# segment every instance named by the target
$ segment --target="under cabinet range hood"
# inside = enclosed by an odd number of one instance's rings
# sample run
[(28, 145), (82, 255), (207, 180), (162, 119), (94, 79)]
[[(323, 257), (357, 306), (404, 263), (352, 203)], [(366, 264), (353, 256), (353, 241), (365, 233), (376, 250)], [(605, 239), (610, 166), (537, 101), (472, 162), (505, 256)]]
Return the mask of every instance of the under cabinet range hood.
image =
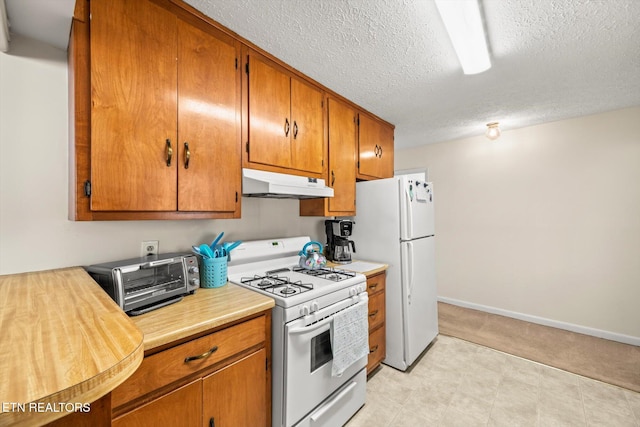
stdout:
[(270, 198), (279, 198), (300, 199), (334, 197), (334, 190), (326, 186), (324, 179), (313, 178), (251, 169), (243, 168), (243, 196)]

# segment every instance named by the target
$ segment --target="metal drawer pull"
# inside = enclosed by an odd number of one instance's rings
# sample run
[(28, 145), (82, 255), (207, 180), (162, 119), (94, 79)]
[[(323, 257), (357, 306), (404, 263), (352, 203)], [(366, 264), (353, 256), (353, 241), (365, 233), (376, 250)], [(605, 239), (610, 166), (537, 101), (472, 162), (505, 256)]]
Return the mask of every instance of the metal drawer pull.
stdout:
[(374, 317), (378, 314), (379, 310), (375, 310), (375, 311), (369, 314), (369, 317)]
[(171, 166), (171, 162), (173, 153), (173, 150), (171, 146), (171, 142), (170, 139), (166, 139), (166, 164), (168, 167)]
[(184, 360), (185, 363), (195, 360), (203, 359), (209, 356), (218, 350), (218, 346), (214, 346), (208, 351), (200, 355), (187, 357)]
[(293, 136), (295, 140), (297, 138), (298, 130), (298, 126), (296, 121), (294, 121), (293, 124)]
[(288, 137), (289, 132), (290, 128), (290, 124), (289, 123), (288, 118), (285, 118), (285, 127), (284, 125), (285, 136)]
[(377, 288), (378, 284), (377, 283), (372, 285), (371, 286), (370, 284), (369, 289), (373, 290)]
[(378, 348), (378, 345), (375, 345), (374, 347), (370, 349), (370, 354), (376, 352)]

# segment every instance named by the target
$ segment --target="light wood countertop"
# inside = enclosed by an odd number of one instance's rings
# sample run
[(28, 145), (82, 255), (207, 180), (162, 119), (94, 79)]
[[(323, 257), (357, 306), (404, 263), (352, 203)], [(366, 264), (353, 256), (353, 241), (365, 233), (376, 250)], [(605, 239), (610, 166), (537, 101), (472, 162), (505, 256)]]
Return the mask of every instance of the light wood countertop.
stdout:
[[(43, 424), (69, 414), (63, 410), (53, 411), (66, 403), (90, 403), (102, 397), (124, 381), (137, 369), (143, 358), (143, 334), (131, 320), (91, 278), (81, 267), (0, 276), (0, 406), (0, 425)], [(24, 411), (17, 407), (11, 408), (12, 403), (24, 405)]]
[(182, 301), (142, 315), (131, 318), (138, 328), (144, 332), (144, 348), (145, 352), (164, 345), (229, 323), (271, 308), (276, 304), (273, 299), (255, 292), (233, 284), (228, 283), (222, 287), (209, 289), (203, 288), (197, 289), (194, 295), (185, 296)]
[[(382, 266), (375, 269), (362, 272), (366, 277), (370, 277), (377, 274), (385, 271), (388, 269), (388, 265), (383, 263), (375, 262), (364, 260), (353, 260), (354, 263), (360, 261), (374, 264), (378, 264)], [(329, 267), (333, 267), (337, 269), (341, 269), (350, 271), (354, 271), (349, 268), (349, 264), (340, 264), (329, 261), (327, 264)]]

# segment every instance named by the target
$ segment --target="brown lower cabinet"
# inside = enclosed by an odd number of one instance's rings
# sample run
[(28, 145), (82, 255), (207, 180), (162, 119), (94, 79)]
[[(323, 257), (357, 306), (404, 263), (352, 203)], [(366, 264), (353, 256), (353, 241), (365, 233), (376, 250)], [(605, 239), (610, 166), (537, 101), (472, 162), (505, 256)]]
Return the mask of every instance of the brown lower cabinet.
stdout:
[(385, 313), (385, 294), (386, 272), (384, 271), (367, 277), (367, 290), (369, 298), (368, 310), (369, 312), (369, 353), (367, 367), (367, 375), (371, 374), (381, 363), (386, 358)]
[(271, 379), (269, 358), (270, 350), (270, 315), (265, 314), (170, 347), (145, 357), (140, 367), (130, 378), (112, 392), (113, 427), (161, 425), (181, 426), (252, 427), (270, 425)]

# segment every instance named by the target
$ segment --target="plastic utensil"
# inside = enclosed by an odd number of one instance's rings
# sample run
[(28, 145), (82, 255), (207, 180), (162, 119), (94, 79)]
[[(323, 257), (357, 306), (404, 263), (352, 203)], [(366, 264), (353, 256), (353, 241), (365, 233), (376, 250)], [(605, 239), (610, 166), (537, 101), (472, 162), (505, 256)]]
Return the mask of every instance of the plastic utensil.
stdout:
[(211, 244), (210, 247), (210, 248), (213, 252), (215, 250), (217, 245), (223, 236), (225, 232), (221, 232), (214, 240)]
[(194, 245), (192, 246), (192, 250), (195, 254), (200, 255), (201, 255), (201, 251), (200, 251), (199, 247), (198, 247)]
[(229, 244), (226, 248), (226, 252), (228, 253), (232, 250), (238, 246), (243, 242), (241, 241), (236, 241), (236, 242)]
[(211, 248), (207, 245), (205, 244), (201, 244), (199, 248), (202, 256), (206, 258), (214, 258), (214, 253)]
[(228, 262), (231, 261), (230, 256), (231, 251), (242, 243), (242, 241), (236, 241), (236, 242), (229, 244), (227, 244), (227, 246), (225, 248), (227, 259)]

